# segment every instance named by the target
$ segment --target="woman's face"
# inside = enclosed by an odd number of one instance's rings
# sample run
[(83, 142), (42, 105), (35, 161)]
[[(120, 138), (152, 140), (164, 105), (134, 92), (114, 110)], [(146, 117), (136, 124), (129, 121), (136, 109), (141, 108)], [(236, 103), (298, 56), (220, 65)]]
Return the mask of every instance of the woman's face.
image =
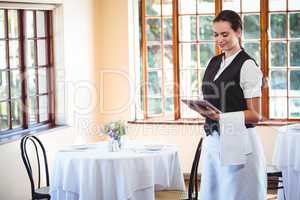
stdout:
[(221, 51), (229, 51), (238, 47), (239, 47), (239, 39), (241, 36), (241, 32), (240, 30), (236, 31), (234, 31), (231, 27), (230, 23), (226, 21), (218, 21), (220, 22), (216, 22), (213, 24), (214, 36), (217, 46), (223, 50)]

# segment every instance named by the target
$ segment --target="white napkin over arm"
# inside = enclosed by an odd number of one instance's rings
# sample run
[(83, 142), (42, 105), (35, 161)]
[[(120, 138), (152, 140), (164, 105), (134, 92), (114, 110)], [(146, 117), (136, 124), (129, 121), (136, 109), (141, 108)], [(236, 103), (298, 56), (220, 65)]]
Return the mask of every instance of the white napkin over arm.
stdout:
[(238, 112), (234, 112), (224, 113), (220, 114), (220, 118), (219, 122), (220, 126), (220, 157), (222, 165), (238, 165), (245, 164), (247, 160), (247, 154), (251, 153), (252, 149), (249, 136), (248, 131), (245, 125), (245, 116), (243, 110)]

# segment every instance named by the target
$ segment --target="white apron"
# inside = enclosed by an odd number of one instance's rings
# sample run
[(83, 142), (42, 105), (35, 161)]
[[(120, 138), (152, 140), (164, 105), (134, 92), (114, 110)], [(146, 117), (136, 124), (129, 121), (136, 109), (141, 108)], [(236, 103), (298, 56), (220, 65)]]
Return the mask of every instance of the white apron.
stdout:
[(202, 149), (201, 162), (202, 163), (200, 193), (200, 200), (266, 200), (267, 196), (267, 182), (265, 160), (262, 146), (254, 128), (247, 128), (252, 148), (252, 153), (248, 154), (246, 164), (242, 165), (232, 165), (222, 166), (220, 160), (220, 137), (217, 132), (213, 132), (213, 135), (207, 136), (204, 140)]

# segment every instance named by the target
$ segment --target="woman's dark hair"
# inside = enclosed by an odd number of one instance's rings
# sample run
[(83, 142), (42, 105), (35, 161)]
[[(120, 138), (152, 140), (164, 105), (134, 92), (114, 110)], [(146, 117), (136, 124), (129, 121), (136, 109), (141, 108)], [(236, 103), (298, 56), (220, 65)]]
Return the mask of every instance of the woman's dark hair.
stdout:
[(237, 31), (239, 29), (243, 30), (242, 29), (242, 21), (239, 15), (235, 12), (231, 10), (223, 10), (217, 15), (213, 21), (214, 23), (217, 22), (222, 21), (226, 21), (230, 23), (231, 24), (231, 28), (235, 31)]
[[(238, 31), (240, 28), (241, 32), (243, 28), (242, 23), (242, 21), (239, 15), (235, 12), (231, 10), (223, 10), (217, 15), (213, 21), (213, 23), (222, 21), (229, 22), (231, 26), (231, 27), (234, 31)], [(241, 48), (241, 40), (239, 37), (239, 41)]]

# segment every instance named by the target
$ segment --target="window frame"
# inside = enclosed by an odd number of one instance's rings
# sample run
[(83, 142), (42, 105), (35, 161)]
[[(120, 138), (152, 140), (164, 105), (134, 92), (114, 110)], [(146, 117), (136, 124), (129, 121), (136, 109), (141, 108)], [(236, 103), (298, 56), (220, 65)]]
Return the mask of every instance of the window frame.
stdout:
[[(154, 117), (149, 117), (147, 110), (148, 105), (147, 100), (148, 99), (147, 92), (147, 82), (146, 39), (145, 41), (146, 29), (145, 27), (146, 23), (146, 0), (141, 0), (139, 9), (140, 9), (139, 17), (140, 21), (139, 25), (140, 29), (141, 66), (142, 80), (138, 80), (144, 83), (141, 92), (143, 99), (142, 103), (143, 119), (141, 120), (133, 119), (138, 123), (149, 122), (151, 123), (155, 121), (157, 122), (186, 121), (194, 121), (201, 120), (200, 115), (196, 118), (183, 119), (180, 115), (180, 95), (179, 87), (180, 83), (179, 54), (179, 38), (178, 40), (179, 33), (178, 26), (179, 28), (178, 20), (179, 16), (178, 11), (178, 6), (179, 0), (173, 0), (173, 11), (172, 15), (173, 29), (173, 56), (174, 78), (174, 118)], [(263, 82), (261, 102), (263, 120), (258, 124), (265, 125), (279, 125), (289, 123), (299, 122), (300, 119), (294, 118), (289, 118), (289, 113), (287, 113), (287, 118), (277, 119), (270, 119), (269, 88), (268, 84), (269, 80), (269, 38), (268, 34), (269, 28), (269, 13), (273, 12), (269, 10), (268, 1), (260, 0), (260, 11), (258, 12), (260, 16), (260, 59), (261, 69), (263, 76)], [(215, 0), (215, 15), (222, 11), (222, 0)], [(285, 0), (287, 5), (285, 13), (296, 12), (288, 10), (288, 0)], [(252, 12), (243, 12), (241, 8), (239, 13), (254, 13)], [(216, 54), (220, 52), (216, 46)], [(162, 0), (159, 2), (162, 6)], [(240, 2), (240, 6), (242, 9), (242, 5)], [(161, 13), (158, 17), (162, 17)], [(287, 101), (289, 101), (289, 97), (287, 97)]]
[[(8, 129), (6, 130), (0, 131), (0, 140), (6, 140), (12, 137), (25, 134), (25, 133), (34, 132), (50, 128), (55, 127), (55, 81), (53, 51), (53, 10), (43, 6), (40, 8), (36, 7), (30, 8), (25, 7), (23, 8), (18, 3), (16, 8), (7, 4), (7, 6), (1, 6), (0, 9), (4, 11), (5, 15), (4, 21), (5, 27), (5, 38), (1, 39), (5, 41), (6, 49), (6, 68), (2, 71), (7, 71), (8, 79), (8, 91), (9, 95), (8, 98), (0, 102), (6, 102), (9, 104), (8, 111), (9, 109), (8, 118)], [(11, 99), (11, 87), (10, 74), (11, 68), (9, 61), (10, 57), (9, 52), (9, 46), (8, 44), (10, 40), (8, 30), (8, 14), (9, 10), (16, 10), (18, 17), (18, 37), (17, 39), (19, 47), (19, 66), (14, 70), (18, 70), (20, 75), (20, 96), (16, 99), (20, 99), (22, 107), (21, 109), (21, 126), (17, 128), (12, 127)], [(28, 99), (30, 96), (27, 90), (27, 84), (28, 76), (27, 72), (30, 68), (34, 70), (36, 82), (35, 81), (36, 92), (33, 96), (36, 100), (37, 112), (35, 113), (36, 119), (36, 123), (33, 124), (29, 124)], [(34, 66), (28, 67), (26, 65), (26, 42), (30, 40), (34, 41), (35, 61)], [(33, 37), (25, 37), (25, 30), (26, 26), (25, 19), (25, 11), (33, 11), (33, 30), (34, 34)], [(47, 94), (47, 120), (43, 121), (40, 120), (39, 103), (39, 97)], [(44, 12), (44, 27), (45, 35), (41, 37), (38, 37), (37, 32), (37, 12)], [(46, 70), (46, 93), (39, 93), (39, 80), (38, 70), (42, 68)], [(38, 60), (38, 46), (37, 44), (39, 40), (45, 42), (45, 65), (39, 65)]]

